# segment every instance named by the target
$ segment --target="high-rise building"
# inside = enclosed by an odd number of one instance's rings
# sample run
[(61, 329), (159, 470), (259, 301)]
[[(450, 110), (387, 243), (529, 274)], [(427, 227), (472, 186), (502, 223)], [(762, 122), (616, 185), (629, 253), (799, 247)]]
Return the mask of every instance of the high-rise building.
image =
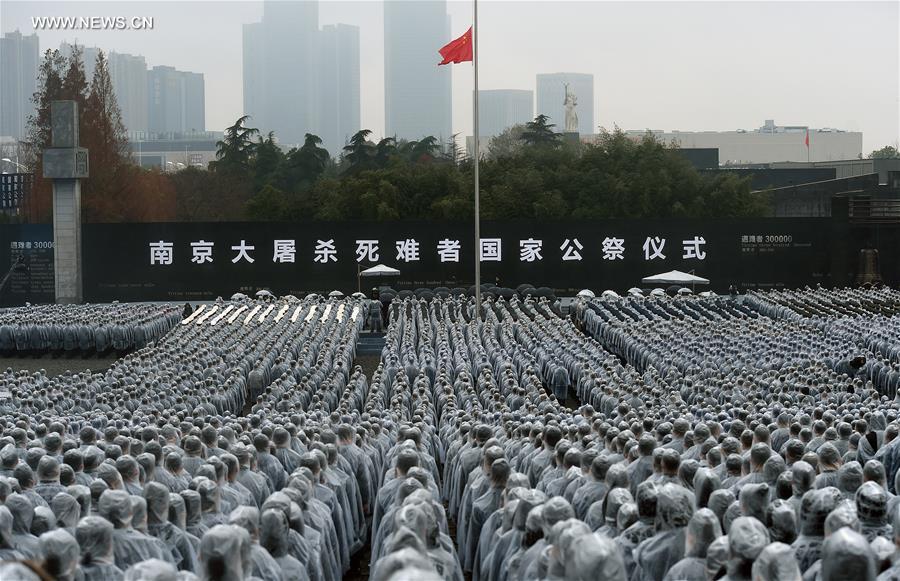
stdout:
[(264, 82), (265, 40), (263, 22), (243, 24), (242, 48), (243, 58), (242, 80), (243, 86), (243, 113), (252, 117), (248, 125), (252, 127), (269, 126), (266, 117)]
[(580, 73), (551, 73), (549, 74), (538, 74), (536, 79), (537, 99), (536, 113), (546, 115), (555, 126), (555, 131), (562, 132), (565, 128), (565, 85), (568, 83), (577, 100), (575, 111), (578, 117), (578, 133), (583, 135), (596, 133), (596, 128), (594, 122), (594, 98), (593, 75)]
[(319, 41), (319, 112), (317, 116), (316, 133), (323, 139), (323, 144), (334, 157), (338, 156), (351, 135), (360, 129), (360, 56), (359, 27), (343, 24), (323, 26)]
[(251, 124), (264, 134), (273, 130), (280, 142), (287, 144), (303, 143), (305, 133), (315, 131), (318, 111), (316, 63), (318, 31), (318, 3), (312, 0), (288, 1), (267, 0), (264, 4), (262, 22), (243, 25), (244, 112), (252, 117)]
[(0, 135), (11, 136), (17, 139), (26, 138), (28, 116), (32, 114), (33, 106), (31, 99), (37, 88), (37, 79), (39, 63), (39, 40), (37, 34), (23, 35), (17, 31), (5, 33), (0, 40)]
[[(148, 131), (148, 75), (145, 57), (123, 53), (109, 52), (106, 55), (110, 78), (120, 111), (123, 124), (130, 134), (143, 133)], [(81, 46), (86, 81), (90, 87), (96, 65), (96, 61), (100, 48)], [(70, 57), (73, 47), (70, 43), (63, 42), (60, 46), (60, 53), (66, 57)]]
[(384, 3), (385, 113), (385, 135), (416, 140), (429, 134), (445, 141), (452, 135), (452, 91), (450, 66), (436, 66), (439, 61), (438, 49), (450, 40), (450, 23), (445, 0), (420, 0), (415, 2), (389, 1)]
[(183, 72), (167, 66), (156, 66), (148, 72), (148, 119), (149, 131), (155, 134), (205, 131), (205, 98), (204, 81), (202, 73)]
[[(109, 66), (111, 81), (121, 113), (122, 122), (129, 132), (148, 132), (148, 74), (146, 62), (144, 56), (110, 52), (109, 57)], [(201, 96), (203, 91), (201, 86)]]
[(496, 89), (498, 90), (479, 90), (479, 132), (481, 136), (495, 136), (512, 126), (529, 122), (534, 118), (533, 90), (522, 90)]

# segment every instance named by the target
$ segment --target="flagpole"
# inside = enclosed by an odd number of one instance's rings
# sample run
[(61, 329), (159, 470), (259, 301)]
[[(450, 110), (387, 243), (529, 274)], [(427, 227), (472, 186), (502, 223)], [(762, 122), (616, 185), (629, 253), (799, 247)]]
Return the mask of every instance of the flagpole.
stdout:
[(479, 130), (479, 95), (478, 72), (478, 19), (477, 0), (473, 0), (473, 21), (472, 36), (474, 79), (473, 105), (474, 155), (473, 175), (474, 185), (474, 201), (475, 261), (475, 290), (476, 314), (480, 322), (482, 309), (480, 282), (481, 277), (480, 268), (480, 205), (479, 182), (479, 165), (480, 161), (479, 146), (480, 137)]

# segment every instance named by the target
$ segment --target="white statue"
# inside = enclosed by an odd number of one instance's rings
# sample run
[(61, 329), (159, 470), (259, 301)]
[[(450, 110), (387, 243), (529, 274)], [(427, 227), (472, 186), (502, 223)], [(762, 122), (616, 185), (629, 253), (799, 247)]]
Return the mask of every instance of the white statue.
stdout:
[(574, 92), (570, 91), (570, 85), (565, 82), (565, 99), (564, 103), (565, 111), (565, 132), (570, 133), (578, 132), (578, 117), (575, 108), (577, 105), (577, 99)]

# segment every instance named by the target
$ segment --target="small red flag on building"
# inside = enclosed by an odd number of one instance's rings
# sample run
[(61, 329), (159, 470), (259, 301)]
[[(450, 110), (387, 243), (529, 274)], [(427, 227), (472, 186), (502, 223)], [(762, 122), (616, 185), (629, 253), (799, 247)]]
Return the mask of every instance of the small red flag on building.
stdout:
[(438, 65), (442, 65), (465, 62), (473, 60), (472, 31), (471, 26), (463, 35), (447, 44), (438, 51), (443, 59)]
[(806, 130), (805, 143), (806, 147), (809, 148), (809, 131), (808, 129)]

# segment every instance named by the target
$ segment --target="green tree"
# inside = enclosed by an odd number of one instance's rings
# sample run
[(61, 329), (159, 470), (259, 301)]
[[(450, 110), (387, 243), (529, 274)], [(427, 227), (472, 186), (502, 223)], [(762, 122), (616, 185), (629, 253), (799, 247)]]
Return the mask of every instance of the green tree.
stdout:
[(319, 136), (307, 132), (303, 146), (297, 151), (306, 175), (312, 181), (319, 177), (327, 168), (331, 158), (328, 151), (320, 145), (324, 142)]
[(523, 135), (525, 131), (525, 125), (517, 124), (506, 129), (499, 134), (491, 138), (488, 145), (486, 158), (491, 159), (496, 159), (506, 157), (511, 157), (519, 154), (524, 144)]
[(889, 145), (881, 148), (877, 150), (872, 151), (867, 157), (870, 159), (900, 159), (900, 151), (894, 146)]
[(285, 219), (288, 211), (289, 203), (285, 193), (269, 184), (267, 184), (246, 203), (246, 214), (249, 219), (260, 221), (280, 221)]
[(533, 121), (526, 123), (522, 138), (527, 145), (543, 147), (558, 147), (560, 143), (560, 134), (552, 130), (556, 125), (548, 123), (549, 119), (546, 115), (540, 114)]
[(249, 178), (251, 161), (255, 151), (255, 144), (252, 138), (259, 133), (258, 129), (244, 126), (250, 117), (247, 115), (239, 117), (235, 124), (226, 129), (222, 140), (217, 142), (216, 160), (210, 163), (210, 169), (216, 172), (239, 175)]
[(373, 156), (373, 144), (367, 139), (373, 131), (366, 129), (362, 129), (354, 134), (350, 139), (348, 144), (343, 149), (343, 158), (349, 163), (347, 171), (353, 172), (357, 172), (370, 167), (370, 163)]
[(415, 163), (419, 163), (432, 161), (435, 157), (440, 148), (440, 144), (437, 138), (433, 136), (424, 136), (421, 140), (410, 142), (410, 150), (411, 160)]
[(274, 132), (269, 132), (265, 138), (259, 136), (254, 148), (251, 162), (252, 166), (254, 189), (259, 190), (273, 181), (276, 177), (276, 173), (285, 161), (285, 155), (275, 141)]
[(306, 133), (303, 145), (299, 148), (292, 148), (286, 155), (278, 169), (276, 182), (280, 188), (286, 192), (298, 192), (308, 190), (326, 170), (331, 162), (331, 158), (328, 151), (320, 146), (322, 142), (321, 138), (313, 134)]
[(443, 157), (445, 160), (457, 165), (465, 158), (465, 152), (459, 145), (458, 141), (460, 133), (454, 133), (447, 141), (444, 148)]
[(389, 163), (398, 153), (396, 137), (384, 137), (375, 145), (374, 162), (377, 167), (382, 168), (386, 167)]

